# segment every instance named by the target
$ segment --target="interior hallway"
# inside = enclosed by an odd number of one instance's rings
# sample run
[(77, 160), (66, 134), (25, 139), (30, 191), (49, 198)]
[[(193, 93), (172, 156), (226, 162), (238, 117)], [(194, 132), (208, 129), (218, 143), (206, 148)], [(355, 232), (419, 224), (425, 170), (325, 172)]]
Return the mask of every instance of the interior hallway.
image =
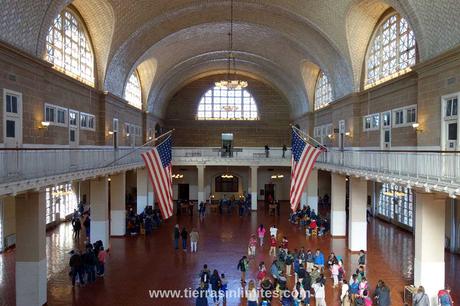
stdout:
[[(148, 289), (173, 289), (196, 288), (198, 284), (198, 273), (206, 262), (211, 270), (216, 269), (221, 273), (225, 273), (229, 282), (228, 289), (240, 288), (240, 275), (236, 268), (239, 258), (247, 252), (247, 240), (261, 222), (267, 227), (274, 223), (280, 228), (280, 235), (288, 236), (290, 249), (304, 247), (314, 250), (319, 247), (327, 257), (331, 250), (344, 257), (347, 275), (349, 279), (351, 269), (356, 267), (357, 257), (346, 250), (346, 238), (306, 238), (297, 226), (290, 224), (287, 219), (288, 206), (283, 204), (281, 217), (270, 216), (263, 210), (242, 218), (238, 217), (235, 212), (230, 216), (208, 212), (203, 224), (199, 222), (198, 215), (174, 217), (148, 237), (111, 238), (111, 253), (106, 264), (105, 278), (97, 278), (96, 283), (82, 288), (78, 287), (72, 288), (68, 273), (69, 251), (74, 247), (71, 226), (68, 222), (47, 233), (48, 285), (48, 305), (195, 305), (193, 300), (151, 300), (148, 294)], [(391, 288), (393, 305), (402, 305), (402, 295), (403, 285), (412, 283), (413, 273), (413, 239), (411, 234), (379, 220), (373, 220), (369, 227), (368, 277), (371, 288), (375, 287), (378, 279), (383, 279)], [(14, 278), (15, 250), (0, 254), (0, 305), (15, 305), (15, 287)], [(200, 232), (200, 240), (198, 244), (198, 253), (192, 254), (174, 250), (172, 244), (172, 228), (177, 223), (190, 229), (193, 224)], [(460, 257), (446, 252), (446, 280), (452, 287), (454, 301), (460, 301), (460, 285), (454, 281), (455, 275), (460, 273)], [(268, 254), (268, 245), (263, 250), (257, 249), (257, 262), (251, 261), (249, 279), (255, 279), (258, 262), (264, 260), (268, 269), (272, 261)], [(326, 290), (328, 305), (337, 305), (338, 289), (332, 290), (332, 281), (328, 279)], [(240, 305), (240, 300), (230, 299), (226, 305)], [(291, 289), (293, 282), (293, 277), (288, 285)]]

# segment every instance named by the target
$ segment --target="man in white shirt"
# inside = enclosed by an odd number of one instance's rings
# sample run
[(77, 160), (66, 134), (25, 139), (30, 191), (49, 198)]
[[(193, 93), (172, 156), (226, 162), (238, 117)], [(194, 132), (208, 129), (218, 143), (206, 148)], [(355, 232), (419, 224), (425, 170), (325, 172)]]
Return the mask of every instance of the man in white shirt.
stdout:
[(277, 234), (278, 230), (275, 225), (272, 225), (270, 229), (270, 237), (273, 236), (276, 238), (277, 238)]

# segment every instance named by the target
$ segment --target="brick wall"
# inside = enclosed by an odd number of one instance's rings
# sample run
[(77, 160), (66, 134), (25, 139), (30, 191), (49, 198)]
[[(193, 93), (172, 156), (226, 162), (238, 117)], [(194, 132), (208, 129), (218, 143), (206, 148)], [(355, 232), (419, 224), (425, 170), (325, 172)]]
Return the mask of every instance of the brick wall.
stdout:
[(169, 102), (164, 122), (167, 128), (175, 128), (174, 139), (174, 146), (221, 146), (221, 133), (234, 133), (234, 146), (262, 146), (266, 144), (275, 147), (290, 143), (289, 116), (289, 107), (285, 98), (274, 89), (259, 81), (252, 79), (248, 79), (248, 91), (253, 95), (258, 108), (260, 120), (254, 121), (204, 121), (195, 119), (200, 98), (215, 82), (226, 76), (211, 76), (192, 82), (177, 92)]

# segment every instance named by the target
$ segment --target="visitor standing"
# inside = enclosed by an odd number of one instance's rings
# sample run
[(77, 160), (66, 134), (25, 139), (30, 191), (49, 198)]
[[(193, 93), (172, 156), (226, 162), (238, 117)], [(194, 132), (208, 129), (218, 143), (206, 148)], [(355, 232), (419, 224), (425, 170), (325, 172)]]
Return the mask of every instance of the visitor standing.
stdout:
[(190, 244), (191, 252), (197, 252), (197, 243), (199, 239), (199, 234), (193, 227), (190, 233)]
[(316, 304), (316, 306), (326, 306), (325, 296), (325, 287), (322, 281), (319, 281), (312, 285), (312, 287), (315, 293), (314, 293)]
[(243, 286), (246, 284), (245, 277), (246, 273), (248, 269), (249, 262), (247, 258), (247, 256), (243, 256), (239, 261), (237, 267), (237, 268), (241, 273), (241, 282)]
[(255, 284), (253, 280), (251, 280), (248, 285), (248, 287), (246, 291), (246, 295), (248, 303), (247, 305), (250, 306), (257, 306), (258, 302), (258, 295)]
[[(74, 238), (77, 240), (79, 240), (81, 227), (82, 227), (81, 222), (79, 216), (77, 216), (73, 218), (72, 223), (74, 234)], [(77, 213), (78, 215), (78, 212)]]
[(184, 252), (186, 252), (187, 248), (187, 243), (188, 233), (185, 227), (183, 227), (183, 228), (180, 235), (181, 235), (182, 241), (182, 247)]
[(266, 231), (266, 230), (263, 224), (260, 224), (260, 225), (257, 230), (257, 233), (259, 240), (260, 247), (262, 247), (264, 243), (264, 239)]
[(414, 296), (413, 301), (413, 305), (416, 306), (430, 306), (430, 301), (428, 296), (425, 292), (425, 290), (423, 286), (420, 286), (417, 288), (417, 292)]
[(287, 150), (287, 146), (284, 144), (283, 143), (282, 152), (282, 158), (285, 158), (285, 154)]
[(267, 159), (269, 156), (269, 151), (270, 149), (267, 143), (265, 146), (265, 154)]
[(174, 247), (176, 250), (180, 247), (178, 245), (179, 243), (180, 233), (179, 226), (177, 223), (174, 228), (173, 237), (174, 243)]

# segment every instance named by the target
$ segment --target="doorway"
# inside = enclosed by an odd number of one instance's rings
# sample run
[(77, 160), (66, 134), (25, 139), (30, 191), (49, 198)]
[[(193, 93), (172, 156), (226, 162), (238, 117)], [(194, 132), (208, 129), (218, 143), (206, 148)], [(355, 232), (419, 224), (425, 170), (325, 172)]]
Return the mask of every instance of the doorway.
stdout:
[(23, 139), (22, 130), (22, 94), (20, 93), (5, 89), (4, 90), (3, 102), (5, 100), (4, 107), (4, 122), (3, 120), (4, 128), (4, 139), (5, 147), (10, 148), (14, 148), (21, 147)]
[(178, 184), (178, 200), (183, 201), (188, 201), (189, 199), (189, 184)]
[(269, 203), (270, 201), (270, 196), (273, 201), (275, 200), (275, 185), (273, 184), (265, 184), (264, 191), (264, 198), (266, 203)]

